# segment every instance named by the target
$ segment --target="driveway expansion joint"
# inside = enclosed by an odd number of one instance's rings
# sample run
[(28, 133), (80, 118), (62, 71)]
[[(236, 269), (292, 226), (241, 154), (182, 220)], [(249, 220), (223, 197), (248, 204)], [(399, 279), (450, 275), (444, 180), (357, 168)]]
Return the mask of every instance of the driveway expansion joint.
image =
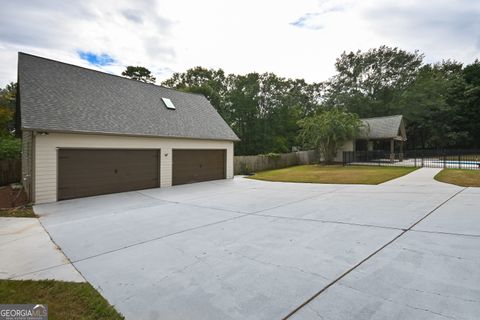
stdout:
[(268, 218), (284, 219), (288, 220), (313, 222), (324, 223), (338, 224), (356, 226), (360, 227), (375, 228), (393, 230), (405, 231), (407, 229), (396, 228), (398, 227), (383, 226), (368, 224), (363, 224), (359, 223), (349, 222), (330, 220), (321, 219), (305, 218), (291, 217), (272, 215), (252, 213), (247, 214), (247, 215), (263, 217)]
[[(177, 201), (165, 200), (162, 199), (161, 201), (163, 201), (170, 204), (175, 204), (179, 205), (197, 207), (195, 208), (209, 209), (219, 211), (224, 211), (232, 213), (243, 214), (245, 214), (246, 213), (241, 211), (212, 207), (199, 205), (186, 202)], [(159, 200), (161, 199), (156, 198), (149, 195), (144, 194), (140, 192), (136, 192), (138, 193), (153, 199)]]
[(337, 283), (349, 274), (378, 253), (393, 243), (408, 232), (417, 225), (428, 217), (445, 204), (461, 193), (468, 188), (463, 188), (455, 193), (421, 218), (404, 231), (403, 231), (385, 244), (349, 269), (334, 280), (324, 287), (293, 310), (281, 320), (286, 320), (290, 318), (308, 304), (319, 296), (328, 289)]
[(71, 264), (70, 262), (66, 262), (61, 264), (60, 264), (32, 271), (25, 273), (20, 274), (16, 274), (12, 276), (7, 278), (9, 280), (15, 279), (37, 273), (53, 269), (63, 266)]
[(433, 231), (416, 229), (414, 230), (410, 230), (411, 232), (424, 233), (434, 234), (445, 235), (456, 236), (463, 237), (467, 237), (480, 238), (480, 234), (473, 234), (459, 233), (449, 232), (437, 231)]
[(87, 260), (119, 251), (133, 247), (160, 240), (173, 236), (187, 232), (219, 224), (248, 216), (247, 214), (241, 215), (222, 220), (207, 224), (191, 228), (161, 236), (146, 240), (138, 242), (125, 246), (116, 249), (110, 250), (97, 254), (87, 257), (79, 259), (72, 261), (72, 264)]
[(289, 205), (316, 198), (320, 198), (324, 196), (325, 195), (330, 194), (342, 189), (347, 188), (345, 187), (341, 187), (339, 188), (324, 192), (320, 192), (317, 194), (300, 199), (285, 203), (284, 203), (280, 205), (252, 212), (251, 214), (257, 214), (262, 212), (279, 208)]
[[(85, 282), (86, 280), (86, 279), (84, 275), (81, 272), (73, 263), (70, 258), (66, 255), (60, 247), (54, 240), (51, 235), (45, 227), (42, 222), (39, 218), (37, 218), (40, 225), (46, 233), (52, 242), (60, 252), (61, 252), (65, 259), (69, 262), (62, 265), (66, 265), (70, 264), (78, 273), (83, 279)], [(46, 271), (44, 270), (38, 270), (41, 271)]]

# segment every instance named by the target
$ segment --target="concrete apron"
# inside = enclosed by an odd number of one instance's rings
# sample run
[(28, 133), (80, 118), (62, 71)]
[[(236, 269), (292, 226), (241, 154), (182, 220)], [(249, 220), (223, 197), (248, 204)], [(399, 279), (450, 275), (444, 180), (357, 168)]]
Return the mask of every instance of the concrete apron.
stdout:
[[(287, 317), (302, 319), (393, 319), (408, 315), (407, 319), (474, 318), (480, 311), (480, 290), (476, 284), (480, 282), (480, 227), (480, 217), (474, 209), (480, 205), (478, 190), (461, 188), (441, 183), (427, 183), (427, 173), (420, 169), (411, 181), (370, 186), (324, 185), (262, 182), (243, 178), (73, 200), (38, 206), (35, 210), (52, 237), (85, 277), (128, 319), (281, 319)], [(455, 212), (456, 223), (450, 223)]]
[(49, 279), (65, 281), (84, 282), (84, 279), (52, 241), (47, 233), (40, 223), (38, 219), (32, 218), (2, 218), (0, 220), (0, 258), (0, 279), (27, 280), (25, 279), (38, 280)]

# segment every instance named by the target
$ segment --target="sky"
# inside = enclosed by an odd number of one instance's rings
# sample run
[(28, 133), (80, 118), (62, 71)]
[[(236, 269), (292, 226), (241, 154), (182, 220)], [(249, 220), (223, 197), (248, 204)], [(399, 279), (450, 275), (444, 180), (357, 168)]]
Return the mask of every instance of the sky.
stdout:
[(334, 61), (343, 52), (362, 50), (386, 45), (411, 51), (418, 50), (425, 54), (425, 63), (437, 62), (443, 59), (452, 59), (468, 64), (480, 57), (480, 1), (476, 0), (299, 0), (140, 0), (133, 1), (119, 0), (0, 0), (2, 15), (0, 22), (0, 88), (11, 81), (16, 81), (17, 52), (24, 52), (119, 75), (128, 64), (147, 67), (157, 78), (157, 84), (171, 76), (173, 72), (181, 72), (193, 67), (222, 68), (228, 73), (245, 74), (249, 72), (272, 72), (282, 77), (303, 78), (309, 82), (325, 81), (335, 74)]

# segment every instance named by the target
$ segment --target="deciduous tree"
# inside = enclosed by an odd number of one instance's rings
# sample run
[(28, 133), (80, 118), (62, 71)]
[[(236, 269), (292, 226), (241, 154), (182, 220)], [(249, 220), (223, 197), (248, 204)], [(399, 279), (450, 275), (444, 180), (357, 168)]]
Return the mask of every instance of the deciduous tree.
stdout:
[(148, 83), (155, 83), (156, 79), (152, 74), (151, 71), (144, 67), (140, 66), (127, 66), (125, 70), (125, 71), (122, 72), (122, 76), (132, 79)]
[(309, 117), (299, 121), (300, 130), (299, 135), (302, 142), (307, 146), (318, 150), (320, 155), (322, 156), (326, 164), (330, 164), (334, 162), (335, 157), (340, 147), (346, 142), (355, 138), (358, 134), (362, 126), (362, 123), (356, 114), (345, 112), (335, 108), (334, 109), (320, 113), (312, 117)]
[(396, 48), (382, 46), (364, 52), (360, 51), (348, 53), (344, 52), (336, 61), (335, 66), (337, 73), (329, 82), (325, 104), (331, 107), (342, 107), (349, 111), (357, 114), (361, 117), (383, 116), (397, 112), (396, 99), (416, 78), (423, 61), (423, 55), (418, 52), (409, 52)]

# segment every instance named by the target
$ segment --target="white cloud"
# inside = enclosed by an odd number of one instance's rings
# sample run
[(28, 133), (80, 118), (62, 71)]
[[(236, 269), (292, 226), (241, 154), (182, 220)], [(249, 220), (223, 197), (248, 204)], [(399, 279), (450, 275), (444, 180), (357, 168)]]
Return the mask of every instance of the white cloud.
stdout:
[(453, 1), (449, 0), (427, 1), (396, 1), (390, 0), (384, 2), (382, 6), (376, 6), (372, 3), (364, 9), (363, 13), (370, 28), (381, 38), (394, 40), (395, 45), (411, 50), (418, 49), (425, 52), (427, 62), (435, 62), (444, 59), (452, 59), (464, 62), (472, 62), (480, 53), (478, 42), (480, 38), (480, 1), (462, 0)]
[(8, 1), (2, 4), (2, 18), (0, 22), (0, 86), (16, 79), (16, 51), (22, 51), (97, 69), (79, 57), (78, 51), (106, 54), (116, 61), (101, 69), (119, 75), (126, 65), (141, 65), (151, 69), (160, 81), (175, 71), (181, 71), (198, 65), (215, 68), (222, 68), (227, 72), (241, 73), (270, 71), (282, 76), (304, 78), (308, 81), (324, 81), (334, 74), (334, 60), (345, 50), (366, 49), (384, 44), (424, 52), (428, 61), (437, 61), (443, 58), (453, 58), (467, 63), (473, 61), (480, 53), (480, 8), (478, 2), (466, 0), (413, 1), (373, 0), (358, 1), (348, 0), (324, 1), (309, 0), (285, 1), (263, 0), (225, 1), (221, 0), (187, 1), (145, 0), (141, 1), (111, 0), (96, 1), (26, 0), (22, 1)]

